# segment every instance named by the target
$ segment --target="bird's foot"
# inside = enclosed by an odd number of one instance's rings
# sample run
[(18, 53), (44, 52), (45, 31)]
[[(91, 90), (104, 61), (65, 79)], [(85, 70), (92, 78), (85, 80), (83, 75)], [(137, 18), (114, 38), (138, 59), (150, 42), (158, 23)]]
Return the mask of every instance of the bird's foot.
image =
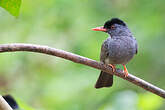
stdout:
[(127, 77), (128, 77), (128, 71), (125, 65), (123, 63), (124, 71), (124, 76)]
[(112, 68), (112, 72), (115, 72), (116, 67), (114, 65), (110, 64), (107, 64)]

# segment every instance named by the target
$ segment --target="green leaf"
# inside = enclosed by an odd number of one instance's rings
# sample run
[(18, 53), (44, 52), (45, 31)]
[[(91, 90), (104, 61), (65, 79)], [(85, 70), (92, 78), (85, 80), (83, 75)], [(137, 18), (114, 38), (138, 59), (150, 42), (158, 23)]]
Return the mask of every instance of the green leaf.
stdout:
[(8, 12), (14, 16), (18, 16), (19, 14), (19, 12), (21, 4), (21, 0), (0, 0), (0, 6), (7, 10)]

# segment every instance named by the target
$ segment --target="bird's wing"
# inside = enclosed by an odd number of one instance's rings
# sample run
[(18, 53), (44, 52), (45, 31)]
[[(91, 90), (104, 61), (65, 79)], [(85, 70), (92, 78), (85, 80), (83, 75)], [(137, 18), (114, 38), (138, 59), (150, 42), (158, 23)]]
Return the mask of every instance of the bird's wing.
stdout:
[(138, 52), (138, 47), (137, 43), (135, 44), (136, 50), (136, 55)]
[(102, 45), (100, 55), (100, 62), (101, 62), (105, 63), (105, 60), (108, 56), (108, 46), (106, 42), (108, 41), (105, 41)]
[[(113, 75), (109, 74), (105, 72), (101, 71), (100, 75), (96, 83), (95, 88), (110, 87), (113, 85)], [(102, 44), (100, 56), (100, 60), (102, 63), (106, 63), (106, 61), (105, 61), (108, 56), (108, 45), (107, 40)]]
[(138, 52), (138, 47), (136, 38), (132, 36), (135, 42), (135, 47), (136, 51), (135, 49), (135, 54), (139, 53)]

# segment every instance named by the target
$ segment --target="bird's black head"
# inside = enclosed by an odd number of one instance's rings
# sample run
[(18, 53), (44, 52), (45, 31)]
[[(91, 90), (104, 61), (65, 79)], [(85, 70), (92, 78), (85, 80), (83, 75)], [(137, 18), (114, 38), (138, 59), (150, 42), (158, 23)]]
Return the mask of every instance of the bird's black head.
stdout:
[(94, 28), (92, 29), (95, 31), (102, 31), (107, 33), (111, 35), (111, 37), (114, 36), (128, 35), (130, 31), (129, 30), (127, 27), (127, 25), (121, 20), (117, 18), (112, 18), (112, 19), (105, 22), (104, 25), (105, 26)]
[(106, 29), (111, 29), (112, 28), (113, 30), (113, 26), (117, 24), (119, 25), (126, 26), (126, 24), (121, 20), (117, 18), (112, 18), (112, 19), (105, 22), (104, 27)]

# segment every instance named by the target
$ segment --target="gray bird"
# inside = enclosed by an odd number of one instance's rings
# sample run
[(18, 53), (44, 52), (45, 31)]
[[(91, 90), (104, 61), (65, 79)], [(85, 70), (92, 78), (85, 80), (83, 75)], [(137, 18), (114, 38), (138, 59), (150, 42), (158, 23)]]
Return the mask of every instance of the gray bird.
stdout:
[[(129, 76), (128, 75), (128, 72), (126, 67), (125, 65), (132, 59), (135, 54), (137, 54), (137, 43), (136, 39), (135, 39), (125, 23), (121, 20), (117, 18), (112, 18), (112, 19), (105, 22), (104, 26), (94, 28), (91, 30), (97, 31), (101, 31), (105, 32), (109, 34), (109, 36), (104, 42), (102, 45), (101, 49), (100, 58), (100, 62), (107, 64), (112, 67), (113, 71), (114, 73), (115, 71), (115, 65), (120, 64), (122, 64), (124, 68), (125, 77)], [(96, 83), (95, 88), (109, 87), (112, 86), (113, 82), (113, 75), (111, 75), (105, 72), (101, 71), (100, 75)]]

